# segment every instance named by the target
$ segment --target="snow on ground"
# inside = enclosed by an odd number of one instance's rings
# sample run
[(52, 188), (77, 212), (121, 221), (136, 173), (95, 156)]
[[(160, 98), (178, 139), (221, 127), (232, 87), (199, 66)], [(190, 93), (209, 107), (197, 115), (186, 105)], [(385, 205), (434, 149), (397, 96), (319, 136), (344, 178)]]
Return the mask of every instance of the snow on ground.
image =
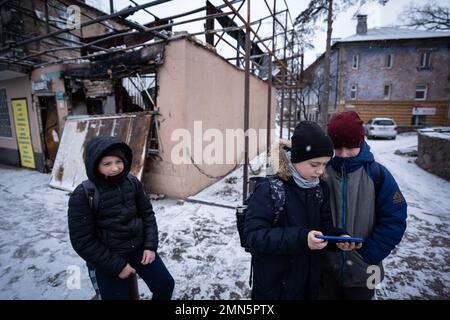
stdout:
[[(50, 175), (30, 170), (0, 166), (0, 299), (90, 299), (94, 294), (83, 262), (72, 249), (67, 232), (67, 192), (49, 188)], [(176, 281), (173, 299), (248, 299), (250, 294), (248, 285), (250, 257), (240, 246), (235, 226), (235, 211), (225, 206), (232, 207), (241, 202), (242, 172), (241, 167), (182, 205), (174, 199), (165, 199), (152, 202), (156, 213), (160, 235), (160, 254)], [(402, 134), (395, 140), (368, 140), (378, 160), (392, 171), (409, 204), (408, 225), (404, 239), (385, 261), (386, 277), (377, 294), (377, 299), (450, 299), (450, 198), (448, 194), (450, 183), (424, 171), (413, 162), (415, 158), (393, 154), (398, 149), (408, 152), (417, 148), (417, 134)], [(69, 271), (80, 269), (81, 283), (79, 288), (73, 288), (74, 274)], [(150, 298), (151, 294), (143, 283), (139, 281), (141, 298)], [(221, 207), (206, 204), (202, 202), (220, 202)], [(260, 168), (260, 162), (255, 161), (253, 170)]]
[(440, 178), (422, 169), (415, 164), (415, 157), (402, 156), (394, 154), (397, 149), (406, 153), (417, 148), (417, 134), (413, 133), (398, 135), (396, 141), (372, 140), (368, 141), (377, 160), (390, 170), (400, 187), (408, 204), (408, 212), (407, 229), (403, 240), (385, 261), (386, 277), (377, 295), (381, 299), (450, 299), (450, 293), (450, 182)]

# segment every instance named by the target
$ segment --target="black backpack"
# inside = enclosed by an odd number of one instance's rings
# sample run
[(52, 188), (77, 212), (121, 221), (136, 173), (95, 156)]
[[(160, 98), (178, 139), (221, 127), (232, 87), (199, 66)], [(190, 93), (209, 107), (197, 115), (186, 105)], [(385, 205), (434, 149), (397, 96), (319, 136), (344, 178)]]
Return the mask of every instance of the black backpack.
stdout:
[[(272, 226), (274, 226), (278, 223), (279, 217), (281, 213), (284, 209), (286, 201), (286, 194), (284, 184), (282, 180), (278, 176), (274, 175), (269, 175), (265, 177), (256, 177), (250, 178), (249, 189), (250, 194), (244, 202), (244, 204), (236, 208), (236, 222), (241, 245), (246, 251), (252, 253), (246, 241), (244, 233), (245, 225), (245, 221), (247, 210), (248, 203), (252, 196), (256, 186), (264, 180), (268, 180), (269, 183), (271, 196), (274, 203), (275, 213), (274, 211)], [(251, 261), (250, 267), (249, 286), (252, 286), (253, 258)]]
[(250, 252), (250, 249), (247, 243), (244, 235), (245, 223), (245, 218), (246, 218), (248, 202), (249, 202), (253, 194), (254, 190), (258, 184), (265, 180), (269, 182), (272, 200), (273, 200), (275, 211), (273, 215), (273, 221), (272, 225), (274, 226), (278, 223), (279, 217), (281, 213), (284, 209), (286, 201), (286, 194), (284, 184), (282, 180), (278, 176), (274, 175), (270, 175), (265, 177), (255, 177), (250, 179), (250, 193), (243, 205), (236, 207), (236, 219), (237, 227), (241, 245), (245, 250), (246, 252)]

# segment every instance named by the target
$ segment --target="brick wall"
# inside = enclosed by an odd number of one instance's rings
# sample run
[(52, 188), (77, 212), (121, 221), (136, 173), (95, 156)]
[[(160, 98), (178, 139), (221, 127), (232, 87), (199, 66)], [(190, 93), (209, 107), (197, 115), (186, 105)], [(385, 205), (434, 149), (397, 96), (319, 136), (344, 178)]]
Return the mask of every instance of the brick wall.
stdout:
[[(341, 79), (339, 95), (341, 99), (350, 99), (350, 87), (354, 84), (358, 85), (357, 100), (384, 100), (384, 85), (391, 84), (391, 94), (387, 101), (394, 101), (415, 100), (416, 85), (425, 83), (428, 87), (426, 100), (448, 100), (450, 84), (448, 67), (442, 67), (450, 65), (450, 53), (447, 42), (443, 41), (430, 40), (421, 42), (413, 41), (406, 43), (392, 43), (381, 45), (374, 43), (366, 43), (357, 45), (347, 44), (341, 51), (342, 58), (340, 71)], [(430, 69), (419, 69), (420, 49), (431, 49)], [(391, 68), (386, 68), (386, 54), (393, 54), (393, 64)], [(354, 55), (359, 55), (359, 69), (352, 69), (352, 59)]]

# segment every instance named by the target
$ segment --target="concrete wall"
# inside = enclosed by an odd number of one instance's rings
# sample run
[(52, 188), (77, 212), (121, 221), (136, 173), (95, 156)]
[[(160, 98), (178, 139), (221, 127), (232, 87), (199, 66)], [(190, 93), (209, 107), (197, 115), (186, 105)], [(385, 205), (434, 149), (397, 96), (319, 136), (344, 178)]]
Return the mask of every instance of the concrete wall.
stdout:
[(450, 181), (450, 135), (446, 138), (433, 136), (425, 134), (419, 132), (418, 137), (418, 157), (416, 161), (417, 164), (424, 169), (440, 177)]
[[(172, 149), (180, 143), (181, 139), (171, 140), (174, 130), (183, 128), (190, 132), (192, 139), (192, 157), (198, 148), (203, 149), (209, 145), (212, 141), (205, 141), (198, 146), (194, 146), (194, 131), (203, 133), (208, 129), (217, 129), (225, 136), (225, 130), (243, 128), (244, 116), (244, 72), (224, 60), (214, 53), (191, 41), (183, 39), (169, 43), (166, 48), (165, 64), (158, 70), (159, 91), (158, 104), (161, 113), (160, 122), (162, 146), (161, 161), (148, 161), (145, 177), (146, 188), (152, 193), (161, 193), (174, 197), (186, 197), (196, 193), (217, 180), (208, 176), (216, 177), (224, 175), (234, 168), (236, 164), (207, 164), (198, 161), (198, 170), (192, 163), (182, 164), (174, 164), (171, 158)], [(267, 106), (267, 83), (251, 75), (250, 90), (250, 127), (256, 129), (265, 129), (267, 120), (266, 114)], [(272, 127), (274, 127), (275, 89), (272, 89)], [(260, 143), (259, 151), (265, 151), (265, 136)], [(202, 131), (198, 130), (199, 126), (194, 130), (194, 121), (201, 121)], [(229, 142), (224, 139), (223, 144), (224, 150)], [(253, 140), (253, 145), (259, 143)], [(249, 156), (254, 157), (256, 152)]]

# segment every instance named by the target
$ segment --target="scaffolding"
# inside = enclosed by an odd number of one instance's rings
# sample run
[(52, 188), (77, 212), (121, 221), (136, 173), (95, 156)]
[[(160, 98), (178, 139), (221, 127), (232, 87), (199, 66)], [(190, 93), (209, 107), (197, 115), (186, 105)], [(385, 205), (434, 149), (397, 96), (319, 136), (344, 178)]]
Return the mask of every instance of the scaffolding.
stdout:
[[(250, 14), (255, 0), (225, 0), (219, 5), (214, 5), (207, 0), (205, 6), (167, 17), (159, 17), (155, 14), (160, 6), (177, 0), (158, 0), (141, 4), (131, 0), (131, 5), (114, 13), (114, 1), (110, 0), (110, 12), (106, 13), (75, 0), (42, 0), (45, 9), (42, 14), (23, 5), (24, 1), (4, 0), (0, 3), (0, 12), (17, 12), (45, 26), (45, 34), (22, 36), (16, 34), (6, 35), (3, 28), (0, 46), (0, 66), (31, 68), (36, 68), (59, 64), (88, 62), (94, 64), (102, 59), (116, 59), (122, 55), (135, 53), (146, 48), (154, 47), (182, 37), (205, 36), (205, 46), (217, 51), (218, 46), (224, 45), (232, 50), (232, 57), (222, 57), (245, 71), (245, 82), (243, 108), (244, 119), (243, 128), (247, 133), (249, 121), (250, 74), (260, 77), (268, 83), (267, 98), (267, 129), (271, 128), (272, 87), (276, 87), (279, 115), (280, 139), (286, 136), (290, 137), (291, 131), (299, 119), (300, 105), (299, 101), (303, 84), (303, 53), (300, 47), (294, 54), (294, 46), (298, 37), (295, 31), (289, 9), (285, 0), (282, 10), (278, 9), (276, 0), (270, 5), (268, 0), (259, 0), (257, 5), (265, 4), (269, 15), (251, 22)], [(80, 10), (84, 20), (75, 27), (71, 25), (65, 27), (49, 19), (49, 10), (70, 5), (87, 7), (96, 13), (96, 18)], [(133, 70), (124, 75), (118, 71), (117, 75), (127, 78), (132, 86), (143, 89), (154, 107), (151, 111), (158, 115), (157, 103), (142, 85), (141, 71)], [(247, 134), (245, 138), (243, 201), (248, 197), (249, 142)], [(204, 31), (185, 33), (171, 32), (174, 26), (184, 25), (199, 21), (204, 21)], [(95, 24), (101, 24), (105, 29), (105, 33), (91, 37), (83, 37), (82, 29)], [(129, 16), (140, 11), (146, 12), (153, 20), (145, 25), (129, 20)], [(264, 22), (271, 22), (272, 26), (271, 34), (262, 38), (258, 32)], [(25, 53), (24, 48), (45, 42), (52, 47)], [(271, 130), (267, 130), (266, 144), (267, 160), (270, 154)], [(61, 56), (69, 50), (79, 50), (75, 56)], [(277, 40), (281, 35), (283, 40), (281, 48), (277, 48)], [(239, 13), (246, 4), (246, 17)], [(192, 18), (187, 17), (203, 12), (203, 16)], [(215, 28), (215, 22), (219, 23), (221, 28)], [(286, 113), (285, 109), (286, 99), (288, 104)], [(291, 56), (287, 56), (287, 51), (291, 51)], [(295, 101), (294, 111), (292, 104)], [(33, 7), (35, 2), (31, 1)]]

